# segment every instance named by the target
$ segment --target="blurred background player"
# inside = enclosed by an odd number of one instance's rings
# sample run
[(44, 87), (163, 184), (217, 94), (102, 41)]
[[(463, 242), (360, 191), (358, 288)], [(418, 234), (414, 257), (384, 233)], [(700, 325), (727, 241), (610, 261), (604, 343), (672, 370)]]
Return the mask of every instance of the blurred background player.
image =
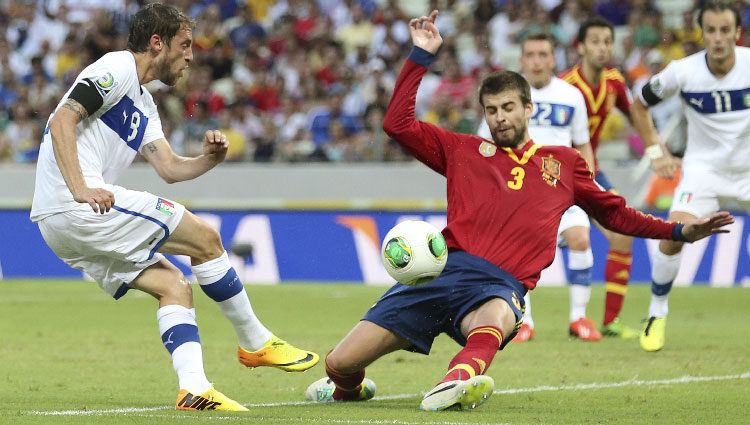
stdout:
[[(610, 112), (615, 106), (628, 116), (640, 134), (645, 125), (630, 114), (631, 97), (623, 77), (618, 70), (608, 66), (613, 54), (614, 32), (612, 25), (603, 17), (594, 17), (585, 21), (580, 27), (578, 35), (578, 51), (581, 56), (581, 63), (560, 75), (562, 79), (578, 88), (584, 96), (588, 113), (589, 138), (595, 155), (603, 125)], [(622, 338), (634, 338), (638, 332), (620, 321), (619, 317), (630, 276), (632, 257), (632, 237), (620, 234), (604, 229), (599, 226), (610, 244), (605, 267), (605, 287), (606, 291), (605, 310), (600, 334), (607, 336), (618, 336)], [(672, 178), (675, 168), (674, 160), (664, 148), (661, 157), (652, 157), (652, 166), (661, 176)], [(597, 164), (594, 169), (595, 179), (605, 190), (613, 190), (613, 186), (599, 169)]]
[(138, 289), (158, 299), (157, 319), (162, 342), (170, 354), (180, 384), (175, 407), (181, 410), (248, 410), (215, 389), (205, 375), (191, 287), (180, 271), (160, 253), (190, 256), (193, 271), (203, 291), (218, 304), (221, 311), (233, 325), (239, 341), (238, 354), (240, 362), (249, 367), (272, 366), (288, 371), (302, 371), (314, 366), (319, 359), (316, 354), (295, 348), (272, 334), (255, 315), (243, 286), (231, 265), (218, 232), (178, 203), (144, 192), (134, 191), (112, 184), (140, 152), (166, 182), (189, 181), (205, 173), (224, 160), (228, 146), (225, 135), (215, 130), (205, 131), (201, 155), (191, 158), (176, 156), (164, 136), (157, 110), (150, 93), (141, 85), (156, 79), (172, 87), (192, 61), (192, 20), (172, 6), (152, 3), (140, 10), (131, 21), (127, 50), (108, 53), (82, 71), (50, 117), (39, 154), (31, 216), (50, 248), (67, 264), (88, 274), (111, 296), (118, 299), (131, 289)]
[(375, 395), (374, 381), (365, 378), (365, 367), (388, 353), (403, 349), (428, 354), (434, 338), (444, 332), (464, 347), (450, 362), (446, 375), (423, 399), (419, 407), (425, 410), (444, 410), (457, 405), (464, 409), (475, 408), (493, 393), (494, 380), (485, 374), (498, 350), (504, 348), (522, 325), (525, 292), (534, 288), (542, 270), (554, 260), (557, 230), (563, 213), (575, 203), (605, 225), (627, 233), (648, 237), (693, 240), (726, 231), (717, 228), (733, 222), (733, 217), (725, 212), (682, 224), (665, 221), (639, 212), (627, 206), (623, 198), (602, 189), (594, 182), (590, 168), (578, 152), (568, 147), (536, 145), (529, 138), (528, 125), (533, 109), (528, 81), (513, 71), (495, 71), (482, 80), (479, 97), (492, 137), (492, 142), (473, 135), (456, 133), (414, 118), (417, 88), (443, 42), (435, 23), (436, 11), (409, 22), (413, 48), (399, 75), (383, 124), (384, 130), (417, 159), (447, 179), (447, 227), (442, 231), (450, 252), (445, 268), (438, 278), (423, 286), (408, 286), (398, 283), (389, 289), (326, 357), (326, 377), (312, 383), (306, 391), (306, 398), (320, 402), (368, 400)]
[[(741, 17), (731, 5), (718, 1), (707, 1), (699, 13), (698, 19), (706, 49), (683, 59), (673, 61), (645, 85), (631, 110), (634, 115), (641, 115), (649, 126), (643, 136), (648, 149), (653, 149), (654, 155), (659, 155), (661, 142), (652, 124), (649, 108), (676, 93), (680, 94), (687, 121), (687, 147), (682, 162), (682, 175), (671, 204), (669, 219), (684, 222), (707, 213), (718, 211), (720, 205), (732, 200), (750, 212), (750, 133), (750, 72), (750, 48), (735, 46), (741, 34)], [(664, 346), (666, 319), (668, 311), (668, 295), (679, 269), (683, 243), (662, 240), (652, 258), (652, 295), (646, 324), (640, 338), (641, 347), (647, 351), (658, 351)]]
[[(528, 36), (521, 44), (522, 52), (520, 63), (525, 78), (529, 82), (534, 111), (529, 123), (529, 135), (536, 144), (575, 147), (585, 159), (591, 170), (594, 170), (594, 156), (589, 139), (587, 110), (583, 97), (577, 89), (554, 75), (555, 63), (554, 53), (555, 39), (547, 33), (535, 33)], [(579, 207), (574, 205), (568, 209), (562, 217), (558, 231), (558, 245), (569, 247), (568, 260), (568, 280), (570, 284), (570, 334), (585, 340), (600, 340), (601, 336), (594, 323), (586, 317), (586, 308), (591, 292), (591, 270), (594, 262), (589, 239), (590, 226), (587, 214)], [(530, 296), (528, 292), (525, 297), (526, 305), (522, 325), (513, 341), (524, 342), (534, 337), (534, 324), (531, 312)], [(478, 134), (485, 139), (493, 139), (487, 121), (483, 121)]]

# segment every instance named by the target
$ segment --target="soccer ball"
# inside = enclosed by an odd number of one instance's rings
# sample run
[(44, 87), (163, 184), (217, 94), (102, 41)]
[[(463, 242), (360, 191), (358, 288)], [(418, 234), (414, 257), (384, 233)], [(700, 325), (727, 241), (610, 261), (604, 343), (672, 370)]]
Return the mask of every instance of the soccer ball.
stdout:
[(447, 260), (448, 252), (445, 240), (439, 230), (428, 222), (413, 220), (408, 220), (395, 225), (386, 235), (381, 245), (381, 257), (384, 266), (389, 275), (397, 281), (406, 285), (417, 286), (426, 284), (438, 277), (444, 268)]

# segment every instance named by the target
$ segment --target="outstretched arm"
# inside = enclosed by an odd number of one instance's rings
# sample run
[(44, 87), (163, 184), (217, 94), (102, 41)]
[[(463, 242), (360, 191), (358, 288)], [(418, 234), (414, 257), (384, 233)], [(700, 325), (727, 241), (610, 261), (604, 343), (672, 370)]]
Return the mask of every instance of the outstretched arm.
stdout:
[(149, 162), (159, 175), (168, 183), (174, 183), (193, 179), (205, 173), (224, 160), (229, 145), (225, 135), (217, 130), (210, 130), (205, 133), (203, 144), (203, 154), (194, 158), (183, 157), (175, 154), (165, 139), (158, 139), (141, 147), (140, 152)]

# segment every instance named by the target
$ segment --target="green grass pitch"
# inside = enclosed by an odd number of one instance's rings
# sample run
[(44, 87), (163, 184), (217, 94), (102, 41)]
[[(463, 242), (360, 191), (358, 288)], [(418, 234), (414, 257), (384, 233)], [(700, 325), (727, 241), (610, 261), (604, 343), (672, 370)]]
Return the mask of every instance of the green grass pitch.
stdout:
[[(747, 424), (750, 414), (750, 288), (675, 288), (671, 296), (666, 348), (659, 353), (642, 352), (636, 340), (608, 339), (591, 344), (567, 338), (568, 288), (540, 288), (532, 293), (537, 336), (528, 344), (511, 344), (497, 356), (487, 372), (496, 382), (496, 392), (481, 408), (466, 412), (422, 412), (417, 408), (422, 394), (440, 380), (458, 345), (442, 335), (436, 342), (430, 356), (401, 352), (387, 356), (368, 368), (367, 375), (378, 384), (377, 399), (362, 403), (314, 405), (303, 400), (307, 385), (325, 374), (321, 364), (305, 373), (289, 373), (267, 368), (249, 370), (237, 363), (235, 333), (213, 303), (198, 288), (194, 289), (206, 372), (216, 388), (250, 408), (249, 413), (177, 412), (173, 408), (178, 387), (168, 353), (161, 345), (155, 318), (156, 301), (133, 291), (119, 301), (113, 301), (93, 283), (77, 281), (0, 281), (0, 424), (206, 424), (233, 423), (260, 424), (416, 424)], [(346, 333), (386, 288), (360, 285), (286, 284), (271, 286), (246, 286), (255, 310), (271, 331), (295, 344), (325, 355)], [(621, 318), (636, 327), (646, 312), (650, 289), (645, 285), (632, 285)], [(595, 286), (588, 315), (600, 322), (603, 308), (603, 286)]]

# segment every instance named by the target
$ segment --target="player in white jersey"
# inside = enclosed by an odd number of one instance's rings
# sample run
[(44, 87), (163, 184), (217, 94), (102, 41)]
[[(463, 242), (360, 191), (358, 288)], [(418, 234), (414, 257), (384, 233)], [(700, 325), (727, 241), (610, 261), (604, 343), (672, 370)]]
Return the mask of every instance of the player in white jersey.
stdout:
[[(594, 155), (589, 139), (588, 119), (585, 102), (580, 91), (573, 86), (555, 76), (554, 40), (549, 34), (537, 33), (529, 36), (522, 43), (521, 68), (530, 85), (534, 111), (529, 123), (529, 135), (538, 144), (575, 147), (588, 163), (590, 168), (594, 170)], [(570, 284), (570, 333), (584, 340), (598, 340), (602, 337), (592, 320), (586, 318), (586, 308), (591, 294), (591, 270), (593, 266), (593, 256), (590, 244), (590, 223), (587, 215), (579, 206), (573, 206), (567, 210), (562, 217), (558, 231), (558, 244), (568, 247), (568, 280)], [(528, 292), (525, 297), (526, 305), (522, 326), (512, 341), (516, 342), (529, 341), (534, 335), (534, 325)], [(491, 139), (491, 133), (487, 123), (483, 121), (478, 134), (487, 139)]]
[[(702, 30), (706, 50), (670, 63), (664, 70), (652, 77), (642, 90), (639, 101), (634, 102), (632, 112), (645, 116), (651, 124), (649, 107), (672, 95), (680, 93), (687, 120), (687, 146), (682, 163), (682, 176), (673, 198), (668, 219), (682, 222), (719, 210), (720, 204), (732, 199), (750, 212), (750, 168), (747, 164), (750, 155), (750, 49), (734, 46), (740, 35), (740, 17), (730, 5), (710, 0), (699, 13), (698, 22)], [(661, 241), (652, 259), (652, 294), (647, 321), (640, 338), (642, 348), (647, 351), (658, 351), (664, 346), (666, 319), (668, 311), (667, 297), (680, 265), (682, 243)], [(662, 155), (661, 142), (652, 124), (645, 141), (653, 156)]]
[(157, 319), (163, 343), (170, 355), (180, 384), (175, 408), (182, 410), (248, 410), (243, 406), (215, 390), (205, 375), (191, 287), (182, 273), (161, 254), (187, 255), (191, 258), (192, 270), (204, 292), (215, 301), (234, 327), (239, 340), (238, 355), (240, 362), (249, 367), (272, 366), (288, 371), (303, 371), (317, 364), (317, 354), (297, 349), (272, 334), (255, 315), (243, 286), (229, 261), (218, 232), (178, 203), (144, 192), (131, 191), (114, 184), (118, 176), (133, 160), (137, 152), (147, 159), (161, 177), (169, 183), (197, 178), (224, 160), (229, 145), (220, 131), (206, 131), (202, 155), (194, 158), (177, 157), (164, 137), (156, 106), (143, 84), (157, 79), (168, 85), (174, 85), (192, 59), (192, 20), (174, 7), (154, 2), (140, 10), (131, 21), (127, 50), (109, 53), (83, 70), (50, 117), (40, 149), (31, 215), (51, 249), (70, 266), (85, 272), (97, 281), (102, 288), (117, 300), (130, 289), (142, 290), (158, 299)]

